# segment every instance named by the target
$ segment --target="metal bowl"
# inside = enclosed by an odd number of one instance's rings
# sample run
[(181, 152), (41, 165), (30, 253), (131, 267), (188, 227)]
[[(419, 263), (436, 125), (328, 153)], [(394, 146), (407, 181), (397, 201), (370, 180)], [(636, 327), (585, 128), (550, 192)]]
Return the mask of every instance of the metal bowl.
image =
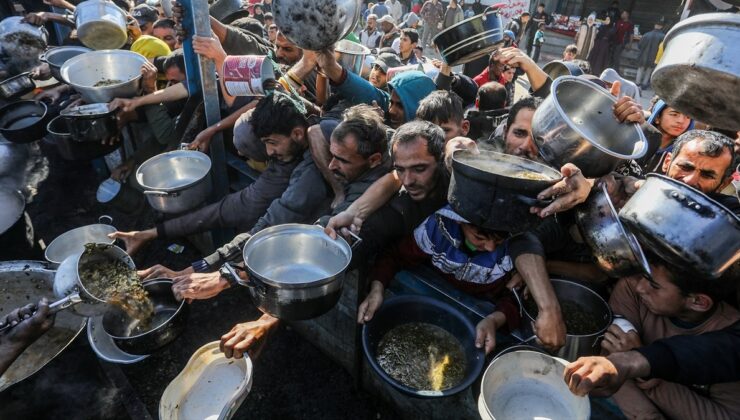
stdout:
[(356, 26), (361, 14), (361, 0), (317, 0), (313, 1), (293, 0), (275, 0), (272, 5), (275, 22), (283, 34), (298, 47), (312, 51), (319, 51), (330, 47), (340, 40), (346, 37)]
[[(148, 61), (144, 56), (134, 52), (122, 50), (100, 50), (81, 54), (66, 61), (61, 68), (61, 77), (68, 82), (82, 97), (86, 103), (106, 103), (115, 98), (130, 98), (138, 95), (141, 77), (141, 66)], [(105, 80), (122, 82), (105, 86), (93, 86), (98, 83)]]
[[(449, 304), (430, 297), (418, 295), (394, 296), (386, 300), (374, 315), (373, 319), (365, 324), (362, 329), (362, 345), (365, 356), (373, 371), (400, 392), (414, 397), (427, 398), (444, 397), (457, 394), (468, 388), (478, 377), (483, 369), (485, 360), (484, 351), (475, 347), (474, 343), (476, 335), (474, 324), (458, 309)], [(400, 325), (415, 322), (430, 323), (447, 331), (455, 337), (463, 348), (466, 359), (466, 367), (464, 379), (456, 386), (440, 391), (422, 391), (411, 388), (397, 381), (387, 374), (377, 361), (376, 353), (378, 345), (387, 332)]]
[(131, 355), (118, 348), (112, 338), (104, 331), (102, 322), (104, 317), (100, 314), (99, 316), (89, 317), (87, 325), (87, 337), (91, 348), (99, 358), (109, 363), (124, 364), (131, 364), (136, 363), (148, 357), (148, 355)]
[(46, 133), (46, 127), (49, 120), (49, 112), (46, 104), (40, 101), (26, 100), (11, 103), (1, 108), (0, 109), (0, 134), (9, 141), (16, 143), (29, 143), (43, 138)]
[(638, 159), (644, 156), (647, 151), (647, 142), (639, 125), (635, 123), (621, 123), (614, 117), (613, 109), (616, 99), (609, 92), (592, 82), (582, 78), (573, 76), (561, 76), (552, 83), (551, 93), (535, 111), (532, 122), (533, 137), (542, 158), (553, 167), (560, 168), (567, 163), (572, 163), (579, 167), (586, 177), (600, 177), (611, 172), (624, 160)]
[[(651, 83), (657, 95), (673, 107), (695, 119), (713, 126), (734, 131), (740, 130), (740, 108), (736, 95), (740, 90), (740, 60), (737, 53), (740, 42), (740, 15), (732, 13), (708, 13), (694, 16), (677, 24), (669, 31), (664, 40), (664, 52), (661, 60), (652, 74)], [(711, 84), (711, 89), (706, 89), (708, 80)]]
[(88, 243), (96, 243), (113, 244), (115, 240), (108, 237), (108, 234), (115, 232), (116, 228), (112, 226), (108, 223), (104, 223), (105, 218), (110, 218), (107, 216), (101, 216), (100, 223), (88, 225), (76, 228), (62, 234), (53, 240), (47, 247), (45, 251), (45, 258), (50, 262), (56, 264), (61, 264), (67, 257), (84, 252), (84, 245)]
[(187, 322), (188, 306), (184, 300), (178, 302), (172, 290), (172, 279), (155, 279), (144, 283), (143, 286), (154, 306), (154, 315), (151, 321), (153, 328), (141, 333), (134, 332), (141, 321), (129, 317), (119, 307), (112, 307), (103, 316), (103, 327), (106, 333), (110, 335), (117, 347), (127, 353), (134, 355), (148, 355), (160, 349), (174, 341), (184, 330)]
[(598, 190), (590, 195), (587, 201), (576, 209), (576, 220), (582, 236), (591, 249), (599, 267), (611, 277), (619, 278), (641, 273), (650, 273), (650, 269), (645, 256), (635, 236), (623, 226), (611, 201), (605, 183)]
[(338, 61), (342, 66), (356, 74), (361, 74), (362, 69), (366, 56), (370, 54), (370, 50), (366, 47), (360, 44), (347, 40), (341, 40), (336, 44), (335, 51), (339, 56)]
[(61, 67), (70, 59), (84, 53), (92, 51), (91, 49), (85, 47), (75, 46), (62, 46), (49, 49), (40, 56), (40, 61), (47, 63), (50, 69), (51, 75), (57, 80), (66, 83), (70, 83), (61, 76)]

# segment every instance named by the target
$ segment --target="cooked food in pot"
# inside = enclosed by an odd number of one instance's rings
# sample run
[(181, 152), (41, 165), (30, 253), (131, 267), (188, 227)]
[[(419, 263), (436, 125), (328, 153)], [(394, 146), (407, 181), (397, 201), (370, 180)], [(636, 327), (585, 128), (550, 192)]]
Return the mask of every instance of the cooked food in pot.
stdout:
[(123, 83), (123, 81), (122, 80), (114, 79), (102, 79), (93, 85), (93, 87), (102, 87), (115, 85)]

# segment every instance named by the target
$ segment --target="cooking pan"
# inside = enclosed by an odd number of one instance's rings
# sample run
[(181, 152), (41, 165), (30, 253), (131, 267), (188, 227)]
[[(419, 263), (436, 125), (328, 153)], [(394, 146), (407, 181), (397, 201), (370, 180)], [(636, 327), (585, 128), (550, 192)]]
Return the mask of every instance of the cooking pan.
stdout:
[(48, 138), (56, 147), (59, 154), (64, 160), (73, 161), (88, 161), (108, 154), (120, 146), (117, 144), (105, 144), (102, 142), (80, 142), (73, 139), (64, 117), (58, 116), (50, 121), (47, 126)]
[[(467, 151), (457, 151), (453, 154), (452, 175), (448, 192), (448, 201), (456, 212), (473, 224), (489, 229), (518, 233), (526, 231), (538, 225), (544, 220), (537, 215), (530, 213), (530, 206), (546, 207), (550, 202), (536, 199), (539, 193), (562, 179), (560, 172), (545, 165), (519, 157), (491, 151), (482, 151), (477, 155)], [(521, 175), (529, 176), (530, 179), (522, 178)]]
[(628, 201), (619, 213), (619, 217), (634, 233), (642, 244), (673, 266), (690, 272), (702, 278), (719, 278), (724, 271), (740, 258), (740, 218), (728, 209), (699, 191), (681, 182), (659, 174), (648, 174), (646, 181)]
[(48, 64), (52, 77), (57, 80), (64, 83), (68, 83), (68, 81), (61, 76), (61, 68), (66, 61), (78, 55), (91, 51), (89, 48), (78, 46), (61, 46), (59, 47), (52, 48), (41, 54), (39, 60)]
[[(86, 319), (75, 315), (69, 312), (60, 312), (56, 314), (54, 326), (26, 349), (0, 378), (0, 392), (12, 385), (25, 379), (41, 369), (66, 348), (85, 327)], [(31, 303), (35, 304), (43, 297), (54, 301), (53, 287), (54, 271), (49, 263), (38, 261), (6, 261), (0, 263), (0, 313), (5, 314), (14, 309)]]
[(154, 315), (152, 319), (152, 329), (137, 334), (136, 329), (140, 321), (129, 317), (123, 310), (116, 306), (111, 307), (103, 316), (103, 327), (106, 333), (110, 335), (117, 346), (125, 352), (134, 355), (148, 355), (162, 348), (176, 339), (184, 330), (187, 322), (188, 306), (184, 300), (178, 302), (172, 290), (172, 279), (154, 279), (143, 284), (144, 288), (148, 294), (154, 306)]
[(35, 89), (36, 86), (28, 71), (9, 78), (1, 82), (0, 83), (0, 96), (4, 99), (11, 99), (19, 97), (31, 92)]
[(49, 115), (47, 105), (40, 101), (28, 100), (14, 102), (0, 108), (0, 134), (8, 140), (17, 143), (29, 143), (41, 139), (46, 133), (46, 127), (49, 119)]
[(651, 76), (651, 83), (657, 95), (673, 107), (695, 119), (716, 127), (736, 131), (740, 130), (740, 105), (737, 99), (737, 94), (740, 90), (740, 60), (737, 53), (740, 42), (740, 15), (733, 13), (708, 13), (694, 16), (680, 22), (669, 31), (664, 40), (664, 54)]
[(271, 4), (275, 22), (285, 36), (300, 48), (312, 51), (319, 51), (330, 47), (340, 40), (346, 37), (356, 26), (361, 14), (361, 2), (357, 0), (316, 0), (312, 1), (294, 0), (276, 0)]
[[(420, 398), (433, 398), (454, 395), (468, 388), (478, 377), (483, 369), (485, 360), (484, 351), (475, 347), (475, 341), (476, 333), (474, 324), (458, 309), (449, 304), (430, 297), (418, 295), (406, 295), (391, 297), (384, 302), (375, 314), (372, 320), (364, 324), (362, 331), (362, 341), (363, 351), (373, 371), (385, 381), (401, 392), (407, 395)], [(415, 322), (430, 323), (447, 331), (457, 338), (463, 349), (466, 359), (466, 367), (464, 379), (456, 386), (440, 391), (421, 391), (409, 387), (393, 379), (378, 363), (376, 354), (378, 345), (387, 332), (400, 325)]]
[(66, 124), (72, 139), (78, 142), (93, 142), (98, 143), (108, 140), (113, 137), (117, 136), (119, 132), (117, 119), (115, 110), (109, 110), (107, 103), (94, 103), (85, 105), (77, 106), (65, 109), (60, 114)]
[(440, 32), (434, 37), (433, 42), (438, 49), (443, 60), (450, 66), (455, 66), (473, 61), (488, 54), (503, 45), (503, 23), (498, 10), (492, 10), (500, 5), (496, 5), (488, 8), (481, 14), (464, 20)]

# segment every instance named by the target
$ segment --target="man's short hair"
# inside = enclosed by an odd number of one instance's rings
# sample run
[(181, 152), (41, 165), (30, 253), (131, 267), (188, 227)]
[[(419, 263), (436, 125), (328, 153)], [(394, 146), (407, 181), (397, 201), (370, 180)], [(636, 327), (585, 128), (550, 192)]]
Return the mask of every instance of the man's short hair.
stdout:
[(402, 35), (404, 35), (408, 36), (412, 44), (414, 44), (418, 43), (419, 39), (419, 35), (417, 31), (415, 29), (411, 28), (406, 28), (401, 31)]
[(250, 17), (244, 17), (232, 21), (229, 25), (257, 36), (262, 37), (264, 33), (264, 27), (262, 23), (258, 20), (254, 18)]
[(535, 97), (529, 96), (518, 101), (512, 105), (509, 111), (506, 122), (506, 127), (508, 131), (513, 124), (517, 117), (519, 112), (524, 109), (536, 110), (542, 101), (541, 99)]
[(463, 120), (464, 116), (463, 102), (459, 95), (453, 92), (442, 90), (436, 90), (420, 101), (416, 114), (417, 119), (423, 120), (439, 124), (443, 124), (449, 122), (459, 123)]
[(169, 18), (163, 18), (158, 20), (154, 23), (153, 28), (156, 29), (161, 28), (174, 29), (176, 24), (174, 20)]
[(183, 50), (181, 48), (175, 50), (163, 59), (162, 66), (163, 73), (167, 71), (171, 67), (177, 66), (182, 73), (186, 72), (184, 56)]
[(438, 126), (428, 121), (420, 120), (415, 120), (404, 124), (399, 127), (394, 134), (391, 140), (391, 148), (392, 154), (396, 145), (401, 145), (415, 142), (420, 137), (426, 140), (428, 153), (433, 156), (438, 163), (444, 162), (445, 135), (443, 130)]
[(357, 146), (357, 153), (363, 157), (367, 158), (376, 153), (385, 154), (387, 151), (387, 143), (386, 128), (381, 117), (372, 106), (366, 104), (362, 104), (351, 107), (344, 111), (343, 116), (343, 121), (336, 127), (332, 133), (332, 139), (342, 143), (348, 134), (354, 135)]
[(693, 271), (687, 270), (670, 265), (646, 246), (642, 246), (646, 258), (649, 264), (662, 267), (668, 272), (669, 281), (677, 287), (683, 296), (687, 296), (691, 294), (704, 294), (713, 299), (715, 305), (724, 298), (734, 291), (736, 282), (725, 279), (713, 279), (703, 278)]
[(378, 16), (375, 14), (369, 14), (366, 19), (366, 20), (375, 19), (377, 22)]
[(726, 148), (729, 151), (731, 160), (723, 175), (723, 180), (730, 176), (733, 172), (736, 165), (737, 157), (734, 148), (734, 141), (725, 135), (713, 131), (701, 130), (690, 130), (680, 135), (674, 142), (672, 154), (674, 158), (678, 156), (681, 150), (687, 143), (695, 140), (699, 141), (700, 151), (698, 152), (702, 155), (714, 158), (721, 156)]
[(569, 45), (565, 47), (564, 52), (569, 53), (576, 54), (578, 53), (578, 49), (577, 45), (573, 44), (569, 44)]
[(268, 137), (272, 134), (277, 134), (289, 136), (294, 128), (299, 127), (308, 128), (307, 118), (299, 111), (293, 99), (285, 94), (277, 93), (273, 93), (260, 100), (254, 110), (249, 121), (253, 128), (255, 135), (260, 138)]
[(487, 111), (505, 108), (508, 98), (508, 93), (505, 86), (497, 82), (493, 81), (494, 82), (488, 82), (481, 86), (477, 93), (478, 107), (480, 111)]

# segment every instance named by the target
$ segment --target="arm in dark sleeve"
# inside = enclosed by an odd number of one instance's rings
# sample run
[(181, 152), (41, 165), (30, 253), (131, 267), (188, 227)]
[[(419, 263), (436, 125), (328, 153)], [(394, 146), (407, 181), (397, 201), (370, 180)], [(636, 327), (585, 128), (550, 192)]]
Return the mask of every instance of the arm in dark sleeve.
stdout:
[(545, 98), (550, 94), (552, 82), (552, 79), (548, 78), (544, 85), (535, 91), (531, 92), (532, 96), (544, 99)]
[(452, 75), (446, 75), (440, 72), (437, 76), (435, 80), (435, 84), (438, 90), (443, 90), (448, 91), (451, 89), (453, 77)]
[(397, 272), (406, 269), (415, 267), (423, 263), (429, 259), (429, 256), (423, 252), (417, 245), (413, 236), (406, 236), (399, 243), (389, 248), (378, 258), (368, 278), (372, 281), (379, 281), (387, 288)]
[(509, 251), (512, 261), (515, 261), (518, 256), (525, 254), (533, 254), (538, 255), (544, 258), (546, 256), (544, 247), (538, 237), (531, 232), (526, 232), (517, 236), (516, 236), (509, 241)]
[(199, 261), (196, 261), (193, 265), (197, 272), (202, 272), (213, 271), (221, 267), (224, 263), (235, 260), (241, 256), (241, 252), (243, 247), (246, 242), (252, 235), (248, 233), (243, 233), (238, 235), (228, 243), (218, 248), (215, 252)]
[(647, 359), (650, 365), (652, 377), (658, 378), (687, 385), (695, 384), (702, 385), (740, 381), (740, 321), (725, 329), (694, 336), (675, 336), (655, 341), (652, 344), (635, 349)]
[(389, 246), (402, 238), (404, 234), (404, 224), (402, 216), (388, 205), (385, 205), (369, 216), (363, 224), (359, 235), (362, 239), (361, 244), (354, 249), (350, 269), (354, 269), (366, 264), (378, 255)]

